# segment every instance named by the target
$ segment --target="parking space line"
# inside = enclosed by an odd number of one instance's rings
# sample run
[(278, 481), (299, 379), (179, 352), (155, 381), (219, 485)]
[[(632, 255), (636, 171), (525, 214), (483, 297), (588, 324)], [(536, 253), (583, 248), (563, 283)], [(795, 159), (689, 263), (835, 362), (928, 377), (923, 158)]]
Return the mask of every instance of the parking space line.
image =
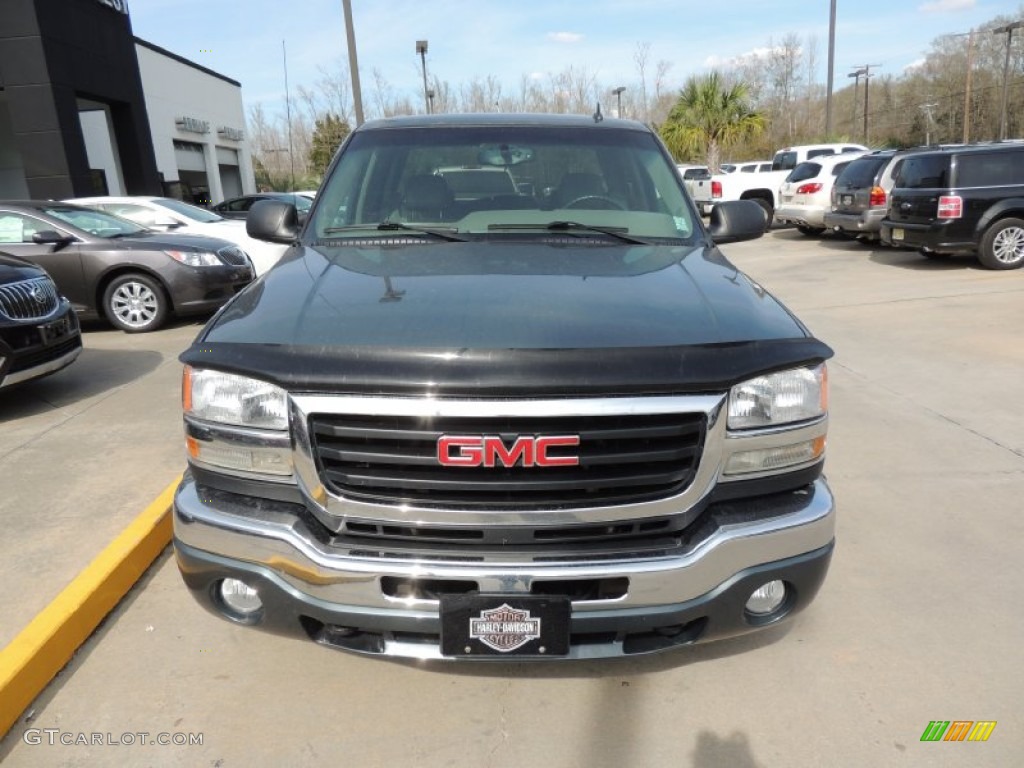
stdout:
[(172, 529), (170, 512), (179, 476), (120, 534), (41, 612), (0, 653), (0, 738), (6, 735), (21, 714), (74, 655), (77, 650), (171, 541)]

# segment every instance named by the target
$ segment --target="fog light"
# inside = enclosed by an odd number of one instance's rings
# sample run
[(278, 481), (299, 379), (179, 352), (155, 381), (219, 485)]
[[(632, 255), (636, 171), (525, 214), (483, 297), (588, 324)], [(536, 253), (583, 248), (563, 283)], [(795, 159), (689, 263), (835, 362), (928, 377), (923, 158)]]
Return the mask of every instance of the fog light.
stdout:
[(229, 578), (223, 580), (219, 587), (219, 595), (225, 606), (240, 617), (249, 617), (259, 611), (263, 606), (256, 590), (250, 587), (240, 580)]
[(752, 593), (745, 606), (748, 612), (757, 616), (763, 616), (774, 612), (781, 606), (787, 595), (785, 584), (779, 580), (774, 580), (764, 584)]

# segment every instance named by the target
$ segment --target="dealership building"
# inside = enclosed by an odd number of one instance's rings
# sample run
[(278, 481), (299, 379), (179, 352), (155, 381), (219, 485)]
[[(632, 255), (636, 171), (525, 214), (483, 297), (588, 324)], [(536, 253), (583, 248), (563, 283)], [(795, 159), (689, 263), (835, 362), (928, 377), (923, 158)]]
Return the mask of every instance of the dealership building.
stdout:
[(168, 195), (191, 201), (217, 201), (255, 191), (251, 157), (246, 137), (240, 83), (134, 36), (126, 0), (0, 0), (0, 198), (58, 199), (99, 194), (122, 195)]

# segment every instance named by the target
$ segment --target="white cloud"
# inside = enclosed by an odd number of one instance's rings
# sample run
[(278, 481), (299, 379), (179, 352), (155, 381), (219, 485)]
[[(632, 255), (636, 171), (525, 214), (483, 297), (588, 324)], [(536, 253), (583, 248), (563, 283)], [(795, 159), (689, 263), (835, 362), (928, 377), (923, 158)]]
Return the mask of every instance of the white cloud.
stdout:
[(548, 39), (560, 43), (575, 43), (580, 41), (585, 37), (582, 34), (570, 32), (554, 32), (547, 35)]
[(531, 72), (528, 76), (530, 80), (534, 81), (538, 81), (542, 80), (547, 76), (542, 72), (537, 71)]
[(926, 58), (922, 57), (908, 64), (903, 68), (905, 73), (921, 67), (926, 63)]
[(919, 5), (918, 10), (928, 13), (937, 13), (954, 12), (973, 8), (977, 5), (977, 0), (933, 0)]
[[(774, 54), (783, 52), (785, 48), (778, 47), (758, 47), (733, 57), (723, 57), (716, 55), (708, 56), (703, 63), (706, 68), (730, 69), (739, 65), (767, 59)], [(802, 49), (798, 48), (796, 52), (798, 56), (802, 54)]]

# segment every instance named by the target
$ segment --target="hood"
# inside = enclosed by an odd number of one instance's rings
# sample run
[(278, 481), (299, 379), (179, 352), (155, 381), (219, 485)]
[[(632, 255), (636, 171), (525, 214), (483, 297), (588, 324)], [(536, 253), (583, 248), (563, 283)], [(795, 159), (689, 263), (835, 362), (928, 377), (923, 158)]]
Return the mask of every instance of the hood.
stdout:
[(44, 270), (37, 266), (5, 252), (0, 252), (0, 285), (7, 284), (40, 277), (46, 274)]
[(154, 250), (216, 251), (236, 244), (226, 239), (199, 234), (191, 234), (153, 231), (114, 239), (107, 239), (104, 244), (112, 244), (133, 249)]
[(779, 302), (735, 268), (715, 248), (704, 246), (612, 246), (588, 239), (556, 238), (544, 243), (465, 242), (359, 247), (295, 247), (276, 268), (256, 282), (220, 312), (181, 360), (240, 372), (257, 371), (285, 386), (344, 387), (356, 390), (437, 387), (437, 391), (547, 391), (700, 389), (772, 369), (824, 359), (832, 355)]
[(483, 242), (417, 244), (397, 247), (296, 248), (258, 287), (242, 296), (214, 323), (206, 340), (282, 344), (320, 344), (332, 346), (404, 346), (453, 348), (564, 349), (685, 345), (803, 337), (807, 332), (776, 300), (726, 261), (716, 249), (699, 246), (610, 246), (584, 238), (585, 245)]

